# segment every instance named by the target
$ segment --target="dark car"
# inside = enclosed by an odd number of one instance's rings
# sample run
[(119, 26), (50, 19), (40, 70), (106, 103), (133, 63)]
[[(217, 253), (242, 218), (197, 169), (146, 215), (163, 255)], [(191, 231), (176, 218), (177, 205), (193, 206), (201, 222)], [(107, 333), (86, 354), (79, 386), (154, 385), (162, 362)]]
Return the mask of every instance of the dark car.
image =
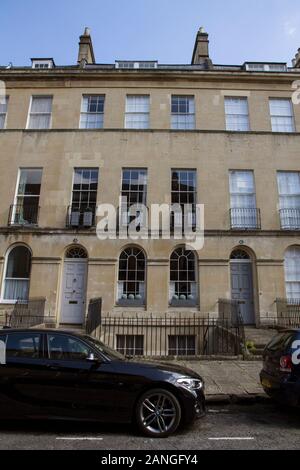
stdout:
[(292, 329), (279, 332), (267, 345), (263, 354), (263, 368), (260, 375), (262, 385), (266, 393), (280, 403), (289, 406), (300, 406), (300, 330)]
[(203, 416), (205, 412), (204, 383), (200, 376), (191, 370), (170, 364), (155, 364), (144, 362), (135, 362), (126, 359), (119, 353), (107, 347), (99, 341), (88, 336), (55, 330), (6, 330), (0, 330), (0, 418), (49, 418), (87, 420), (107, 422), (135, 422), (144, 434), (154, 437), (165, 437), (174, 432), (180, 424), (192, 422), (195, 418)]

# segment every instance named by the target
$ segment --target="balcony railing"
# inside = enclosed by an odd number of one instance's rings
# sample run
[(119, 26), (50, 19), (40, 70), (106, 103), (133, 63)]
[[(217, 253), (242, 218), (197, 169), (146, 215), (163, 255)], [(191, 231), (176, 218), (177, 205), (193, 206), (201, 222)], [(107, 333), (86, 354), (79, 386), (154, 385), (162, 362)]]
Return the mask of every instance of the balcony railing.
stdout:
[(11, 205), (9, 212), (8, 225), (11, 226), (18, 225), (16, 226), (34, 225), (38, 225), (39, 209), (41, 208), (37, 205), (26, 205), (20, 204), (18, 205)]
[(260, 209), (256, 208), (234, 208), (230, 210), (230, 221), (232, 230), (257, 230), (261, 229), (261, 220)]
[(292, 208), (288, 209), (287, 208), (285, 209), (280, 209), (279, 213), (280, 215), (281, 229), (284, 230), (300, 230), (300, 209), (296, 209)]
[(79, 208), (75, 206), (69, 206), (67, 212), (66, 224), (67, 228), (89, 228), (95, 226), (95, 208)]

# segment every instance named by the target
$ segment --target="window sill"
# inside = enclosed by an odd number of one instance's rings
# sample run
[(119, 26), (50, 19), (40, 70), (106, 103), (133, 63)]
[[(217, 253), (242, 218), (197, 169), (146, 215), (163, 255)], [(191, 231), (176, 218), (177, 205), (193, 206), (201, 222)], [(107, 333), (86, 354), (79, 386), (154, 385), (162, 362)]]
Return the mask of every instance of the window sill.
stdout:
[(181, 300), (171, 300), (173, 301), (169, 302), (169, 307), (182, 308), (188, 308), (192, 307), (196, 308), (199, 306), (197, 301)]
[(124, 300), (126, 299), (117, 301), (116, 306), (117, 307), (145, 307), (145, 303), (143, 300), (139, 301), (135, 300)]

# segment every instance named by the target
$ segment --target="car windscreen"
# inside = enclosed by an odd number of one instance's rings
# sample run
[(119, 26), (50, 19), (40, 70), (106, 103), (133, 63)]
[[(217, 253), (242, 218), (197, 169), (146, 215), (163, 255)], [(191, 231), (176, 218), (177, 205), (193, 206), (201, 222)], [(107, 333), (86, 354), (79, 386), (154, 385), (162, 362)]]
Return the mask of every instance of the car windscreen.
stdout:
[(123, 355), (116, 351), (105, 345), (100, 341), (95, 339), (89, 336), (85, 336), (85, 340), (86, 338), (94, 347), (108, 358), (112, 360), (116, 359), (119, 360), (123, 360), (125, 359)]
[(273, 337), (271, 341), (267, 344), (266, 349), (273, 352), (286, 350), (294, 339), (297, 339), (297, 335), (295, 332), (289, 331), (291, 332), (286, 332), (280, 333)]

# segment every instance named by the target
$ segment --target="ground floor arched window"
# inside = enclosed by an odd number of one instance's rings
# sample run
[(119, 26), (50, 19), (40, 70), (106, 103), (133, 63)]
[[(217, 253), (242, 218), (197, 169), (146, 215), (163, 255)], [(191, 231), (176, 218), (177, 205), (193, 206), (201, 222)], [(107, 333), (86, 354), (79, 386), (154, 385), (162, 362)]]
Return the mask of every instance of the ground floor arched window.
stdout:
[(170, 303), (175, 305), (178, 303), (182, 304), (185, 303), (191, 303), (196, 304), (198, 299), (197, 290), (197, 281), (196, 258), (195, 253), (182, 247), (180, 247), (173, 252), (170, 259)]
[(289, 248), (288, 248), (285, 254), (285, 276), (286, 292), (286, 296), (289, 300), (294, 301), (300, 301), (300, 246), (294, 246)]
[(118, 303), (123, 304), (145, 304), (145, 289), (146, 267), (146, 258), (144, 252), (140, 248), (134, 247), (127, 247), (121, 254), (119, 260), (118, 287)]
[(22, 245), (15, 247), (8, 252), (4, 279), (3, 294), (3, 299), (7, 301), (28, 300), (29, 296), (30, 275), (31, 269), (31, 251), (26, 247)]

